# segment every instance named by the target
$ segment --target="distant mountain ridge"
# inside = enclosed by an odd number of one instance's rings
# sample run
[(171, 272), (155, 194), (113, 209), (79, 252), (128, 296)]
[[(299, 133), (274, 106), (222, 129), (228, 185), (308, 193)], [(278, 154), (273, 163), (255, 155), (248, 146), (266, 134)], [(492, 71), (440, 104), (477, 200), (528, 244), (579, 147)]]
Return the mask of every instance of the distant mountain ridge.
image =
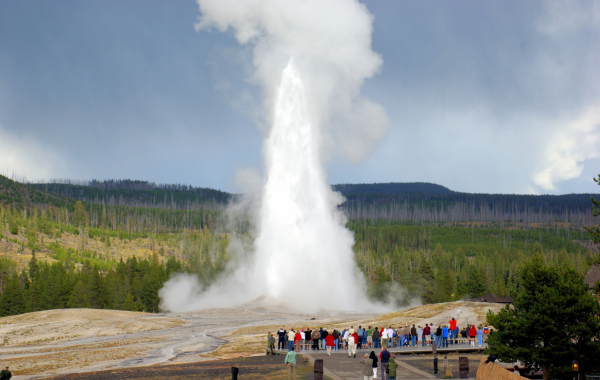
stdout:
[(455, 192), (443, 186), (436, 184), (424, 182), (407, 182), (405, 183), (384, 183), (362, 184), (340, 184), (332, 185), (333, 189), (342, 193), (345, 195), (362, 194), (405, 194), (412, 193), (435, 194), (453, 194)]

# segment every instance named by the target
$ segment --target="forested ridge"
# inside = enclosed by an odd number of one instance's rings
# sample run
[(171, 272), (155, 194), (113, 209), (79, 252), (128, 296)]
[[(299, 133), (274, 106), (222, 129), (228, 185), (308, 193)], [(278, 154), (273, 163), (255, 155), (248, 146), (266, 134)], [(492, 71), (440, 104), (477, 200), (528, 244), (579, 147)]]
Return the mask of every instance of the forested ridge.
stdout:
[[(203, 287), (210, 285), (233, 257), (228, 248), (231, 239), (252, 240), (245, 221), (234, 230), (225, 207), (235, 196), (224, 192), (181, 185), (157, 185), (142, 181), (94, 181), (83, 183), (22, 184), (0, 176), (0, 302), (3, 315), (61, 307), (89, 307), (133, 310), (158, 311), (158, 290), (173, 273), (183, 271), (197, 275)], [(342, 206), (349, 216), (348, 227), (355, 235), (355, 255), (358, 267), (366, 277), (371, 298), (401, 303), (420, 297), (425, 302), (440, 302), (478, 296), (490, 292), (499, 295), (508, 295), (520, 288), (519, 269), (525, 261), (537, 252), (554, 265), (567, 266), (583, 273), (600, 258), (588, 232), (583, 227), (599, 223), (591, 214), (589, 195), (535, 196), (470, 194), (457, 193), (433, 184), (375, 184), (370, 194), (368, 185), (344, 185), (348, 201)]]

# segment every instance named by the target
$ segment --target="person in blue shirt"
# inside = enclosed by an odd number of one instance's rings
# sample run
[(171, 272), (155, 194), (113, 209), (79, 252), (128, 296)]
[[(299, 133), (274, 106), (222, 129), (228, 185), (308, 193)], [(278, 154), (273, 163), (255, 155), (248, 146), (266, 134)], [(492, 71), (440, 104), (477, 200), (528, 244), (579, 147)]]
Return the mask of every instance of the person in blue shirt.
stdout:
[(442, 330), (442, 342), (441, 347), (448, 347), (448, 341), (449, 329), (445, 324)]
[(284, 349), (285, 347), (285, 340), (287, 333), (287, 331), (282, 327), (281, 329), (277, 331), (278, 339), (278, 344), (277, 348), (280, 349)]
[(480, 324), (477, 330), (477, 334), (478, 346), (482, 346), (483, 342), (483, 330), (481, 325)]

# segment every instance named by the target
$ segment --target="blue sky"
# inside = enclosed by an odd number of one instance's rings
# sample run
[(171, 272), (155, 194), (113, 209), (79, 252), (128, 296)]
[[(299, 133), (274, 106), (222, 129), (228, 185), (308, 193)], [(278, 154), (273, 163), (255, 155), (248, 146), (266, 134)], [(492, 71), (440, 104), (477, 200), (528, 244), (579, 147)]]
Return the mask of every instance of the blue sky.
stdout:
[[(262, 168), (261, 89), (250, 80), (253, 71), (251, 45), (240, 46), (230, 31), (194, 30), (200, 11), (194, 1), (71, 1), (29, 2), (8, 0), (0, 2), (0, 172), (36, 179), (51, 178), (93, 179), (116, 178), (142, 179), (164, 183), (181, 183), (239, 191), (233, 176), (239, 168)], [(600, 2), (490, 1), (366, 1), (365, 5), (374, 17), (372, 48), (384, 58), (381, 72), (364, 83), (361, 94), (384, 107), (390, 121), (389, 131), (378, 143), (372, 154), (357, 165), (335, 155), (326, 163), (330, 183), (408, 182), (423, 181), (438, 183), (457, 191), (505, 193), (545, 193), (600, 192), (592, 178), (600, 172), (600, 44)]]

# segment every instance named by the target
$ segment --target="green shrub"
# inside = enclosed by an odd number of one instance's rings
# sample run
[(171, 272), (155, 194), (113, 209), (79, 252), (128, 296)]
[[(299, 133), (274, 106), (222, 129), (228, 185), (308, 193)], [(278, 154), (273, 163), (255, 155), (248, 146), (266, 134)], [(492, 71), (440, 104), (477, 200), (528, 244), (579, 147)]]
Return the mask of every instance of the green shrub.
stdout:
[(9, 229), (10, 233), (14, 235), (17, 235), (18, 233), (18, 226), (16, 225), (11, 225)]

